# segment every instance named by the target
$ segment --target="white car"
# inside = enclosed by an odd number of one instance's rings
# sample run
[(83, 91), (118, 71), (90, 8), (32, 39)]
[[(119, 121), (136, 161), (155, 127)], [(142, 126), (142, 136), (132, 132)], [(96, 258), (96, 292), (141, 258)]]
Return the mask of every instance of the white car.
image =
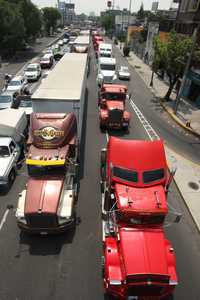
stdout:
[(41, 68), (39, 63), (32, 63), (30, 64), (29, 64), (25, 70), (25, 75), (28, 81), (37, 81), (41, 76)]
[(130, 80), (131, 75), (127, 66), (121, 66), (118, 71), (118, 77), (119, 79)]
[(59, 46), (63, 46), (64, 45), (64, 41), (63, 40), (59, 40), (58, 43)]
[(66, 38), (64, 38), (63, 41), (64, 44), (67, 44), (69, 40)]
[(19, 104), (18, 94), (17, 92), (9, 91), (4, 91), (4, 92), (0, 94), (0, 110), (10, 108), (17, 108)]
[(20, 94), (26, 93), (28, 92), (27, 88), (27, 84), (28, 84), (27, 80), (25, 76), (20, 75), (18, 76), (17, 76), (11, 79), (11, 81), (9, 82), (6, 90), (9, 91), (18, 92)]

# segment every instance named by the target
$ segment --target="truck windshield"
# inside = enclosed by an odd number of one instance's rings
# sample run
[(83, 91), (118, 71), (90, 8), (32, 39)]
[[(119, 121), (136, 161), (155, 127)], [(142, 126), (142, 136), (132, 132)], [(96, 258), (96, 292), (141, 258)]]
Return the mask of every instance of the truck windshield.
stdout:
[(140, 215), (132, 217), (131, 218), (129, 214), (129, 216), (124, 213), (117, 212), (117, 219), (120, 221), (130, 225), (147, 225), (145, 224), (154, 225), (152, 224), (156, 225), (163, 224), (165, 217), (165, 215)]
[(6, 146), (0, 146), (0, 157), (6, 157), (10, 155), (9, 148)]
[(36, 166), (28, 165), (28, 174), (33, 177), (39, 177), (44, 176), (53, 177), (64, 176), (66, 172), (66, 166)]
[(124, 181), (135, 182), (135, 183), (138, 182), (138, 173), (136, 171), (132, 170), (125, 169), (120, 167), (113, 167), (113, 176), (118, 178)]
[(122, 93), (104, 93), (103, 95), (103, 99), (104, 98), (107, 100), (126, 100), (126, 94)]
[(143, 182), (146, 184), (148, 184), (155, 181), (158, 181), (164, 178), (164, 169), (158, 169), (156, 170), (152, 170), (143, 172)]
[(100, 66), (101, 70), (114, 71), (115, 71), (115, 65), (113, 64), (101, 64)]

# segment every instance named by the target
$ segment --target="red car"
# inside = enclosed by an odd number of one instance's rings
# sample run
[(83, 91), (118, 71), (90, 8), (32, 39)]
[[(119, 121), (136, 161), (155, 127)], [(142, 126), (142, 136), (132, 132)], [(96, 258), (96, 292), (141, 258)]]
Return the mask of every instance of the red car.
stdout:
[(127, 87), (123, 85), (113, 84), (103, 84), (101, 88), (98, 101), (99, 109), (100, 128), (103, 130), (108, 128), (117, 129), (123, 129), (128, 130), (129, 126), (130, 118), (130, 114), (129, 112), (125, 110), (125, 104), (127, 97)]

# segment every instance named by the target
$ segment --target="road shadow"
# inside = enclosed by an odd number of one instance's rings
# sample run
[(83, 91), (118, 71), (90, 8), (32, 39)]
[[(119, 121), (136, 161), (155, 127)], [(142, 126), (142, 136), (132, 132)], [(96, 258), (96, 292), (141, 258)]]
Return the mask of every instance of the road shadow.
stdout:
[(124, 131), (126, 130), (120, 130), (108, 129), (107, 131), (110, 137), (111, 136), (117, 137), (121, 138), (119, 137), (124, 137), (129, 135), (129, 130)]
[(18, 252), (16, 256), (18, 258), (20, 258), (22, 253), (28, 251), (30, 255), (37, 256), (59, 255), (61, 251), (63, 246), (66, 244), (71, 244), (73, 241), (76, 230), (76, 226), (73, 226), (72, 228), (65, 232), (57, 235), (49, 235), (45, 236), (35, 235), (29, 235), (23, 232), (20, 233), (20, 237), (19, 246)]

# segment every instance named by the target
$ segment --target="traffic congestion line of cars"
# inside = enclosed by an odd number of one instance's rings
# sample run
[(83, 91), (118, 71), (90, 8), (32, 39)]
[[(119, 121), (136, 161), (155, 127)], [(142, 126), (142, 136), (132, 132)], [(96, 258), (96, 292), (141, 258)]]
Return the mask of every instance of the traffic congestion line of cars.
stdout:
[[(169, 171), (165, 154), (163, 140), (151, 141), (122, 139), (110, 136), (106, 148), (102, 149), (100, 168), (101, 177), (103, 245), (102, 268), (105, 293), (114, 299), (127, 300), (169, 299), (178, 283), (175, 253), (170, 241), (166, 240), (163, 225), (168, 212), (167, 198), (169, 187), (176, 170)], [(125, 85), (116, 83), (116, 60), (113, 56), (112, 45), (105, 44), (102, 38), (93, 32), (93, 43), (95, 55), (98, 60), (97, 86), (99, 87), (98, 98), (100, 129), (104, 131), (110, 129), (114, 130), (129, 129), (130, 113), (125, 110), (126, 100), (131, 98)], [(128, 67), (122, 66), (118, 69), (118, 78), (124, 80), (130, 80), (130, 74)], [(177, 215), (174, 221), (178, 222), (181, 216)], [(112, 50), (106, 52), (106, 48)]]

